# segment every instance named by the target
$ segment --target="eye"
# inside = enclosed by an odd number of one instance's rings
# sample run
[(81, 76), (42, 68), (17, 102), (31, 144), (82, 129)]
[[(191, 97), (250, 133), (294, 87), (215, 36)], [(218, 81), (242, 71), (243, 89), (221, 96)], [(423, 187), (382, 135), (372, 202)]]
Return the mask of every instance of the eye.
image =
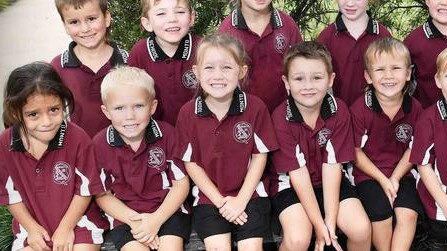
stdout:
[(75, 25), (79, 22), (76, 20), (71, 20), (67, 23), (71, 25)]
[(96, 20), (98, 18), (96, 17), (89, 17), (88, 20), (89, 21), (91, 22)]
[(125, 108), (122, 106), (118, 106), (113, 109), (117, 111), (121, 111)]
[(318, 76), (314, 76), (313, 79), (315, 80), (319, 80), (323, 79), (323, 76), (317, 75)]
[(303, 77), (302, 76), (298, 76), (294, 78), (293, 79), (293, 80), (298, 81), (302, 81), (303, 79)]
[(55, 113), (59, 111), (61, 109), (57, 107), (54, 107), (50, 109), (51, 114), (52, 113)]
[(187, 12), (184, 10), (179, 10), (175, 12), (178, 14), (184, 14)]
[(211, 66), (204, 66), (204, 68), (202, 69), (207, 70), (211, 70), (214, 68)]
[(146, 105), (142, 104), (137, 104), (136, 103), (135, 108), (140, 109), (144, 107)]
[(226, 65), (222, 68), (227, 69), (232, 69), (232, 66), (228, 65)]
[(393, 66), (394, 67), (391, 69), (395, 70), (399, 70), (403, 68), (400, 66)]
[(36, 112), (33, 112), (26, 115), (28, 116), (26, 117), (33, 118), (37, 117), (37, 113)]
[(165, 12), (158, 12), (154, 14), (157, 16), (162, 16), (166, 14)]
[(380, 72), (384, 70), (385, 69), (381, 68), (377, 68), (373, 71)]

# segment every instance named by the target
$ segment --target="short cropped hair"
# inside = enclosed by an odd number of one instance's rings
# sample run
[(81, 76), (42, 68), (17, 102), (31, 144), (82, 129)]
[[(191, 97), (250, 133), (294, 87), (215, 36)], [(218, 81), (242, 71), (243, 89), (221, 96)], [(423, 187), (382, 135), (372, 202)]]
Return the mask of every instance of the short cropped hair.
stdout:
[(383, 53), (390, 54), (396, 56), (401, 56), (404, 58), (406, 67), (411, 67), (411, 58), (410, 53), (408, 49), (403, 42), (391, 37), (385, 37), (380, 39), (376, 40), (369, 45), (365, 53), (364, 58), (365, 68), (367, 71), (371, 70), (371, 65), (373, 60), (378, 56)]
[[(101, 98), (103, 103), (106, 103), (107, 96), (110, 90), (118, 85), (125, 85), (131, 87), (140, 87), (146, 90), (151, 98), (154, 99), (156, 94), (154, 84), (154, 79), (145, 71), (141, 69), (135, 67), (125, 66), (119, 66), (119, 67), (112, 69), (104, 78), (101, 85)], [(125, 93), (122, 94), (125, 95)]]
[[(141, 12), (141, 17), (145, 17), (147, 18), (148, 11), (150, 10), (152, 6), (156, 5), (163, 0), (141, 0), (141, 8), (142, 14)], [(192, 5), (191, 0), (177, 0), (177, 2), (183, 1), (184, 2), (187, 4), (189, 10), (192, 11)]]
[(447, 72), (447, 48), (446, 48), (437, 56), (436, 65), (437, 70), (436, 74), (439, 75), (439, 74)]
[(108, 0), (55, 0), (55, 4), (58, 12), (63, 22), (64, 18), (62, 12), (63, 9), (68, 6), (72, 6), (76, 9), (80, 9), (85, 3), (93, 1), (97, 1), (103, 14), (105, 15), (108, 10)]
[(285, 57), (283, 62), (284, 68), (284, 74), (287, 78), (290, 68), (291, 62), (296, 58), (301, 58), (319, 60), (323, 62), (326, 67), (327, 74), (332, 74), (333, 72), (332, 59), (330, 53), (324, 45), (318, 42), (314, 41), (307, 41), (299, 44), (293, 45), (288, 51)]

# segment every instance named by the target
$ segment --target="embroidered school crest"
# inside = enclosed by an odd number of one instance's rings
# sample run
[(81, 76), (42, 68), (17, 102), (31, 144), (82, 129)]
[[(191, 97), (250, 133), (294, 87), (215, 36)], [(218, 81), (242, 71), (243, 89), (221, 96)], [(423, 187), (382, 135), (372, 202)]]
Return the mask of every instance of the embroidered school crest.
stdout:
[(332, 134), (332, 132), (331, 130), (327, 128), (323, 128), (318, 132), (317, 143), (321, 146), (319, 147), (324, 147), (330, 138)]
[(239, 122), (235, 125), (233, 130), (234, 136), (234, 138), (237, 142), (247, 144), (250, 139), (252, 135), (252, 129), (251, 125), (247, 122), (242, 121), (240, 122)]
[(189, 89), (196, 89), (198, 85), (198, 82), (194, 73), (191, 69), (184, 73), (182, 78), (182, 82), (185, 87)]
[(159, 167), (165, 163), (165, 155), (164, 151), (160, 148), (158, 147), (154, 147), (149, 150), (148, 162), (148, 166), (155, 169), (160, 170)]
[(280, 33), (278, 34), (276, 34), (274, 41), (274, 46), (277, 51), (277, 52), (281, 53), (281, 54), (285, 52), (287, 46), (286, 45), (286, 40), (284, 34)]
[(72, 175), (72, 172), (70, 167), (68, 163), (60, 161), (61, 162), (56, 162), (56, 163), (53, 169), (53, 179), (56, 184), (63, 185), (67, 185)]
[(411, 138), (413, 133), (413, 129), (411, 126), (411, 125), (404, 123), (405, 124), (401, 124), (396, 127), (395, 130), (396, 139), (400, 142), (404, 143), (408, 143), (409, 142)]

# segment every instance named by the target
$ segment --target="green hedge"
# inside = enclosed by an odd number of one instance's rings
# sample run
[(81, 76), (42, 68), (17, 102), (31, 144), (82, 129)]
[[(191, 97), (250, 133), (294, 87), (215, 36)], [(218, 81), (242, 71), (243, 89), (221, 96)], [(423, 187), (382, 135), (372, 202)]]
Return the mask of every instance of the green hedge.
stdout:
[(12, 239), (12, 234), (11, 225), (12, 217), (9, 213), (6, 207), (0, 207), (0, 251), (4, 251), (9, 250), (11, 249)]

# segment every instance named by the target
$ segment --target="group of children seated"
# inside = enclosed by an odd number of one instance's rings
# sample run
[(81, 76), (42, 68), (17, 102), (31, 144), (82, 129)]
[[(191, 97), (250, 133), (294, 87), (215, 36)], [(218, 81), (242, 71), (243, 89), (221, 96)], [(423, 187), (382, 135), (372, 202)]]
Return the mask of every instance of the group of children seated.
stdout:
[(13, 216), (13, 250), (33, 251), (50, 250), (97, 251), (107, 235), (118, 250), (183, 250), (193, 227), (208, 250), (231, 250), (235, 241), (238, 250), (263, 250), (263, 239), (271, 234), (271, 217), (280, 219), (282, 240), (278, 250), (307, 250), (315, 239), (314, 250), (323, 250), (327, 245), (342, 251), (337, 234), (341, 232), (347, 237), (346, 248), (350, 250), (410, 250), (419, 218), (427, 222), (429, 234), (438, 245), (445, 245), (447, 238), (447, 149), (447, 53), (445, 37), (447, 33), (447, 4), (440, 0), (425, 0), (430, 12), (430, 20), (415, 30), (402, 42), (393, 38), (386, 28), (370, 17), (367, 11), (368, 0), (336, 0), (340, 11), (334, 23), (323, 30), (316, 41), (303, 41), (298, 27), (291, 17), (273, 7), (271, 0), (240, 0), (229, 16), (223, 20), (216, 32), (203, 38), (190, 33), (195, 13), (189, 0), (142, 0), (141, 26), (151, 34), (136, 43), (129, 54), (110, 40), (111, 17), (105, 0), (54, 0), (68, 35), (73, 39), (67, 50), (49, 63), (34, 62), (15, 69), (10, 75), (5, 89), (3, 118), (6, 129), (0, 135), (0, 205), (6, 205)]

